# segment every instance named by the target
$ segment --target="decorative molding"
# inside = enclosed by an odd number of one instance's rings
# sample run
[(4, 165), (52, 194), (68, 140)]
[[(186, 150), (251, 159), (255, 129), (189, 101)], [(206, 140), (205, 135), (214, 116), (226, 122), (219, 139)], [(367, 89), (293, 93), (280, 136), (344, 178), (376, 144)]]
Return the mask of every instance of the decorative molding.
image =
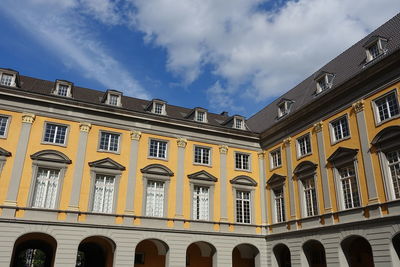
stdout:
[(142, 133), (139, 131), (133, 130), (135, 131), (131, 131), (130, 134), (131, 140), (135, 140), (139, 141), (141, 137)]
[(207, 181), (212, 182), (216, 182), (219, 180), (216, 177), (206, 171), (202, 170), (195, 173), (191, 174), (188, 175), (188, 178), (194, 180)]
[(226, 145), (220, 145), (219, 148), (220, 154), (227, 154), (228, 150), (228, 146)]
[(321, 121), (316, 123), (315, 123), (313, 127), (314, 132), (317, 133), (322, 131), (323, 127), (323, 122)]
[(352, 105), (353, 109), (356, 113), (358, 113), (364, 110), (365, 104), (364, 100), (360, 100), (358, 101)]
[(288, 137), (284, 139), (283, 142), (284, 146), (287, 147), (285, 146), (290, 146), (291, 141), (291, 137)]
[(92, 126), (90, 123), (85, 122), (81, 122), (79, 125), (80, 131), (85, 132), (89, 132)]
[(34, 121), (36, 116), (34, 115), (36, 114), (28, 113), (23, 113), (22, 116), (22, 122), (24, 123), (28, 123), (32, 124)]
[(179, 138), (178, 137), (177, 142), (178, 147), (185, 148), (187, 144), (187, 140), (184, 138)]
[(258, 152), (257, 155), (258, 155), (258, 159), (264, 159), (265, 157), (265, 152)]
[(125, 166), (122, 165), (112, 159), (108, 157), (103, 159), (102, 159), (91, 162), (88, 163), (90, 167), (94, 167), (99, 168), (116, 170), (123, 171), (126, 169)]
[(165, 176), (174, 176), (174, 173), (167, 167), (163, 165), (159, 164), (151, 164), (139, 170), (143, 173), (148, 174), (160, 175)]
[(52, 150), (48, 149), (50, 150), (45, 150), (39, 151), (31, 155), (30, 157), (32, 160), (36, 160), (52, 162), (68, 164), (71, 164), (72, 162), (66, 155), (59, 151), (55, 150)]
[(237, 176), (231, 180), (230, 181), (231, 184), (241, 185), (248, 186), (257, 186), (257, 182), (255, 180), (248, 176), (244, 175), (241, 175)]

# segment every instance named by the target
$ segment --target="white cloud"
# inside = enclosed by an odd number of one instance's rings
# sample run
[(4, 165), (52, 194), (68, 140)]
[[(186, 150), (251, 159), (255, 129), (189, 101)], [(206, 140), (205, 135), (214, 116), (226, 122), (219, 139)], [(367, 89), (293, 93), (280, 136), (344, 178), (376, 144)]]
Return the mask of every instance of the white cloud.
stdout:
[(29, 33), (46, 47), (54, 51), (66, 65), (79, 70), (86, 76), (99, 82), (107, 88), (121, 90), (127, 95), (143, 98), (149, 98), (149, 95), (124, 67), (117, 62), (92, 32), (92, 29), (85, 27), (86, 23), (85, 17), (81, 15), (78, 11), (84, 7), (85, 12), (91, 12), (94, 17), (105, 23), (112, 24), (118, 23), (119, 17), (115, 11), (114, 7), (105, 0), (61, 0), (57, 1), (45, 0), (25, 1), (13, 0), (8, 0), (0, 6), (0, 9), (4, 11), (24, 28)]
[[(211, 105), (217, 105), (223, 108), (226, 104), (240, 101), (239, 95), (260, 101), (272, 97), (276, 97), (289, 89), (372, 30), (396, 14), (400, 7), (400, 2), (396, 0), (367, 1), (339, 0), (302, 0), (288, 2), (280, 8), (268, 11), (257, 8), (267, 2), (262, 0), (133, 0), (137, 8), (135, 20), (137, 28), (146, 33), (146, 39), (168, 50), (167, 68), (178, 75), (182, 76), (184, 81), (190, 82), (195, 80), (200, 74), (204, 65), (211, 64), (214, 68), (214, 75), (225, 81), (226, 89), (218, 82), (207, 91)], [(216, 97), (209, 97), (212, 93)]]

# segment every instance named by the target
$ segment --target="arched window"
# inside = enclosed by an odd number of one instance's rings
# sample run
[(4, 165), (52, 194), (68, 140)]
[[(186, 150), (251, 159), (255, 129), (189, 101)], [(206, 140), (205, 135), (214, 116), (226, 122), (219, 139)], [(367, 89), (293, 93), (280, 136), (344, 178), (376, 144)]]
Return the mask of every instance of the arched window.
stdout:
[(108, 238), (100, 236), (93, 236), (84, 239), (79, 245), (78, 250), (76, 262), (76, 267), (89, 267), (93, 266), (100, 267), (112, 267), (113, 263), (114, 253), (116, 246), (114, 242)]
[(299, 164), (294, 170), (294, 178), (300, 181), (299, 185), (301, 191), (300, 194), (300, 198), (302, 199), (301, 203), (304, 216), (308, 217), (310, 216), (314, 216), (318, 215), (317, 191), (316, 186), (316, 171), (317, 165), (309, 161), (304, 161)]
[(232, 267), (239, 267), (243, 266), (250, 267), (260, 267), (260, 253), (258, 249), (258, 248), (253, 245), (249, 244), (240, 244), (235, 247), (232, 252)]
[(233, 194), (235, 197), (234, 202), (235, 213), (234, 211), (235, 218), (236, 223), (244, 223), (249, 224), (254, 222), (254, 208), (253, 210), (254, 202), (254, 191), (257, 184), (255, 180), (248, 176), (241, 175), (232, 179), (230, 182), (232, 184)]

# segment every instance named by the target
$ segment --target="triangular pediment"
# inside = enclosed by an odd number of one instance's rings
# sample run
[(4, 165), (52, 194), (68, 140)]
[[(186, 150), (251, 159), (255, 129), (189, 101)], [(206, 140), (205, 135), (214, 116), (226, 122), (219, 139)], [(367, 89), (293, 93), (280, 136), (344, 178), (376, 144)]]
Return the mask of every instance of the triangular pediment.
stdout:
[(30, 156), (32, 160), (36, 160), (53, 162), (69, 164), (71, 164), (72, 161), (64, 154), (61, 152), (54, 150), (43, 150), (33, 154)]
[(169, 168), (163, 165), (159, 164), (151, 164), (141, 169), (141, 172), (144, 173), (158, 175), (169, 176), (173, 176), (174, 174)]
[(351, 160), (357, 155), (358, 151), (358, 149), (352, 149), (343, 147), (339, 147), (327, 160), (332, 163), (339, 161), (342, 161), (346, 159)]
[(268, 185), (272, 185), (283, 184), (286, 178), (287, 177), (277, 174), (274, 173), (268, 180), (267, 183)]
[(243, 185), (248, 186), (257, 186), (257, 182), (255, 180), (248, 176), (244, 175), (239, 175), (241, 176), (237, 176), (230, 181), (231, 184)]
[(124, 166), (115, 161), (108, 157), (106, 158), (91, 162), (89, 162), (89, 166), (92, 167), (100, 168), (117, 170), (121, 170), (122, 171), (126, 169)]
[(0, 156), (8, 157), (11, 156), (11, 152), (8, 151), (0, 147)]
[(206, 171), (202, 170), (201, 171), (188, 175), (189, 180), (190, 179), (197, 180), (205, 181), (216, 182), (219, 180), (217, 178)]

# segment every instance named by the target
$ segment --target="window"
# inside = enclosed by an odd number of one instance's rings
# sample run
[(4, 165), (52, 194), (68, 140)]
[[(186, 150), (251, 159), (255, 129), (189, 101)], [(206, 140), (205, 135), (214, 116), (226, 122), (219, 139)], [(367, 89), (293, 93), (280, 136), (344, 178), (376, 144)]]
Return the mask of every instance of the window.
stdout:
[(332, 84), (334, 76), (333, 74), (324, 72), (321, 75), (320, 74), (316, 80), (317, 89), (316, 87), (316, 94), (318, 94), (322, 92), (331, 88), (333, 84)]
[(287, 99), (283, 99), (278, 102), (278, 119), (286, 115), (290, 112), (291, 104), (292, 106), (293, 101)]
[(69, 89), (70, 87), (68, 85), (60, 84), (59, 83), (58, 88), (57, 94), (61, 96), (68, 96), (69, 94)]
[(394, 91), (374, 101), (375, 102), (377, 118), (378, 118), (378, 122), (381, 122), (391, 118), (395, 116), (399, 115), (399, 106), (397, 96), (397, 95)]
[(360, 200), (358, 190), (358, 186), (354, 166), (346, 166), (339, 169), (338, 169), (342, 191), (344, 208), (346, 209), (358, 207), (360, 206)]
[(394, 195), (394, 199), (399, 199), (400, 197), (400, 150), (397, 150), (386, 153), (386, 157), (388, 162), (389, 172), (391, 179), (392, 191)]
[(194, 186), (193, 195), (193, 219), (198, 220), (209, 220), (209, 202), (210, 204), (209, 197), (209, 187), (199, 186)]
[(166, 159), (167, 151), (167, 142), (165, 141), (163, 141), (151, 139), (150, 141), (149, 154), (150, 157)]
[(155, 103), (154, 109), (154, 113), (157, 114), (163, 114), (163, 107), (164, 105), (160, 103)]
[(378, 36), (374, 36), (366, 43), (368, 44), (363, 46), (366, 48), (367, 59), (366, 61), (367, 63), (372, 61), (377, 58), (386, 53), (387, 49), (386, 47), (387, 43), (388, 40), (384, 38)]
[(118, 134), (111, 133), (105, 132), (101, 132), (100, 140), (100, 144), (99, 149), (105, 151), (117, 152), (119, 149), (119, 141), (120, 135)]
[(238, 129), (243, 129), (243, 120), (238, 118), (236, 118), (235, 121), (235, 128)]
[(119, 95), (111, 94), (109, 96), (109, 105), (118, 106), (119, 104)]
[(44, 168), (39, 167), (37, 173), (35, 184), (32, 206), (38, 208), (46, 208), (51, 209), (55, 208), (57, 197), (59, 182), (60, 170), (56, 169), (52, 169)]
[(282, 186), (281, 188), (273, 190), (274, 194), (275, 209), (276, 221), (277, 222), (284, 222), (285, 220), (285, 212), (284, 195), (284, 191)]
[(307, 155), (311, 153), (311, 148), (310, 135), (308, 134), (305, 135), (297, 139), (298, 155), (300, 157)]
[(0, 137), (4, 137), (6, 136), (7, 128), (8, 121), (9, 117), (1, 116), (0, 117)]
[(195, 146), (194, 157), (194, 162), (199, 164), (210, 165), (210, 148)]
[(197, 111), (196, 114), (196, 121), (203, 122), (205, 121), (205, 112), (203, 111)]
[(304, 194), (306, 211), (306, 215), (309, 216), (313, 216), (318, 215), (317, 200), (315, 184), (314, 178), (309, 178), (304, 180), (303, 179)]
[(43, 141), (47, 143), (60, 144), (65, 144), (66, 139), (67, 127), (68, 126), (54, 124), (48, 123), (46, 123), (44, 136)]
[(14, 85), (13, 84), (14, 75), (4, 73), (1, 75), (1, 79), (0, 81), (1, 85), (10, 86)]
[(96, 174), (95, 184), (92, 210), (93, 212), (108, 213), (112, 213), (114, 200), (115, 182), (115, 176), (104, 175)]
[(271, 169), (273, 169), (281, 166), (282, 164), (281, 155), (281, 151), (280, 149), (276, 149), (270, 153)]
[(246, 191), (241, 191), (237, 190), (236, 193), (236, 222), (241, 223), (250, 223), (251, 221), (251, 216), (250, 211), (251, 211), (250, 207), (251, 203), (250, 198), (250, 192)]
[(239, 153), (235, 153), (235, 168), (241, 170), (250, 170), (249, 161), (249, 159), (250, 155), (248, 154)]
[(161, 217), (163, 217), (164, 209), (163, 211), (164, 205), (164, 184), (166, 183), (159, 181), (154, 181), (148, 180), (147, 184), (146, 197), (146, 216)]
[(331, 128), (333, 140), (333, 142), (336, 142), (341, 140), (345, 138), (350, 136), (349, 128), (348, 123), (347, 116), (344, 116), (332, 122), (331, 123)]

